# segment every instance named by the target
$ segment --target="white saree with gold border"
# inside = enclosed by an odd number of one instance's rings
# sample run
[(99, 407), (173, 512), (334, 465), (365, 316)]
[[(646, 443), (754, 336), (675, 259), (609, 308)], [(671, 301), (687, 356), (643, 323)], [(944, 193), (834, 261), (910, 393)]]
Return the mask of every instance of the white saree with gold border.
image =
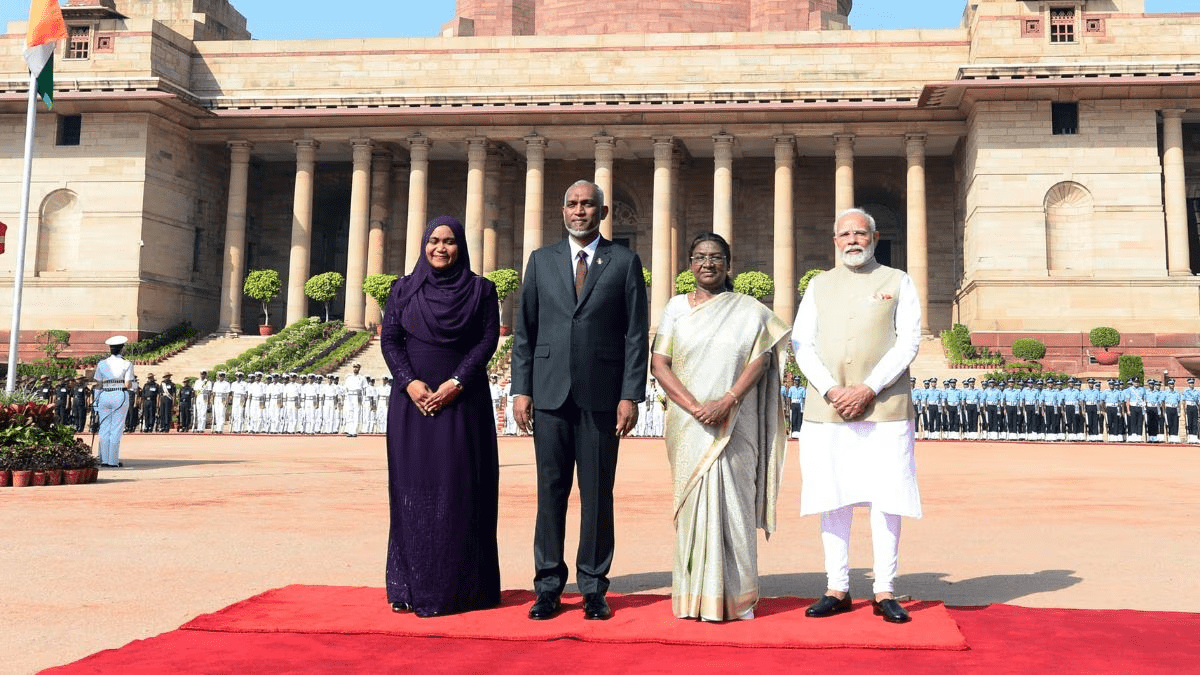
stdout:
[(672, 359), (672, 371), (700, 402), (718, 399), (733, 386), (747, 365), (762, 354), (772, 354), (767, 372), (733, 409), (723, 426), (704, 426), (673, 402), (668, 405), (665, 428), (666, 445), (673, 475), (674, 519), (677, 535), (673, 571), (672, 606), (676, 617), (721, 620), (739, 618), (754, 608), (758, 600), (757, 527), (769, 534), (775, 530), (776, 504), (785, 455), (784, 412), (779, 390), (789, 327), (757, 300), (728, 291), (692, 309), (685, 296), (674, 296), (664, 310), (653, 351)]

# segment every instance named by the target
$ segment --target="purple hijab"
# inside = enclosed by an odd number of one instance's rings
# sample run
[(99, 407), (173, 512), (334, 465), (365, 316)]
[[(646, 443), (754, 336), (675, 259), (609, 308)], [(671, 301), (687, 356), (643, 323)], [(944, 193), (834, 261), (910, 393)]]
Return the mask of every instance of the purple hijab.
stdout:
[[(485, 285), (477, 282), (481, 279), (470, 270), (470, 260), (463, 224), (451, 216), (441, 216), (429, 222), (425, 229), (421, 244), (422, 250), (412, 273), (406, 279), (404, 288), (397, 298), (401, 308), (401, 324), (405, 330), (430, 343), (452, 342), (463, 336), (463, 332), (471, 325), (479, 306)], [(445, 270), (435, 270), (424, 255), (424, 246), (434, 229), (443, 225), (450, 227), (457, 242), (458, 256), (454, 264)]]

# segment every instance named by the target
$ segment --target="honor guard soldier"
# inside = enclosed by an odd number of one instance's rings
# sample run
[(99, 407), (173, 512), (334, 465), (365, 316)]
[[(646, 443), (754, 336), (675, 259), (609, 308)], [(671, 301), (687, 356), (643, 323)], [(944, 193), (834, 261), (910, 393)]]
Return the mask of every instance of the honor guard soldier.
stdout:
[(1080, 381), (1072, 377), (1068, 382), (1068, 386), (1062, 390), (1063, 418), (1063, 432), (1067, 441), (1074, 442), (1083, 440), (1080, 410), (1081, 398), (1082, 393), (1079, 389)]
[(1090, 442), (1099, 442), (1103, 440), (1101, 424), (1101, 408), (1103, 401), (1102, 394), (1098, 387), (1099, 383), (1095, 378), (1088, 378), (1088, 389), (1082, 392), (1081, 397), (1085, 419), (1086, 439)]
[(964, 378), (962, 393), (962, 399), (964, 414), (963, 430), (966, 438), (970, 440), (979, 440), (980, 418), (980, 413), (983, 396), (983, 391), (975, 386), (976, 378)]
[(387, 422), (392, 382), (390, 377), (384, 376), (381, 384), (378, 389), (378, 401), (376, 415), (376, 429), (377, 433), (386, 434), (387, 430)]
[(201, 371), (199, 379), (193, 383), (194, 399), (194, 430), (198, 432), (206, 431), (208, 419), (208, 411), (211, 397), (212, 387), (212, 382), (207, 377), (208, 371)]
[(301, 398), (302, 402), (301, 417), (301, 431), (308, 436), (316, 434), (317, 418), (317, 400), (320, 395), (320, 388), (316, 381), (317, 375), (309, 373), (306, 377), (306, 381), (301, 387)]
[(947, 379), (945, 382), (946, 388), (943, 392), (943, 408), (946, 433), (944, 437), (948, 439), (953, 439), (962, 440), (963, 413), (962, 404), (962, 392), (957, 389), (957, 379)]
[(231, 404), (230, 417), (230, 433), (241, 433), (248, 430), (246, 426), (246, 412), (247, 384), (244, 372), (236, 371), (234, 380), (230, 385)]
[(165, 373), (160, 384), (160, 393), (157, 417), (156, 427), (159, 432), (169, 433), (174, 419), (174, 407), (178, 389), (177, 385), (172, 380), (172, 373)]
[(362, 364), (354, 363), (352, 369), (352, 374), (348, 376), (342, 387), (345, 393), (343, 412), (346, 436), (357, 437), (359, 428), (361, 411), (361, 398), (364, 385), (363, 377), (359, 374)]
[(87, 423), (87, 418), (89, 407), (90, 390), (87, 384), (87, 379), (81, 376), (73, 383), (72, 390), (72, 411), (71, 415), (74, 429), (78, 433), (82, 433)]
[(160, 385), (156, 382), (154, 373), (149, 373), (145, 383), (141, 389), (141, 407), (142, 421), (141, 428), (143, 432), (152, 432), (156, 430), (156, 423), (159, 399), (161, 392)]
[(1167, 389), (1161, 393), (1161, 406), (1163, 417), (1164, 434), (1166, 435), (1166, 442), (1173, 443), (1180, 443), (1179, 433), (1180, 407), (1182, 400), (1181, 394), (1175, 388), (1175, 379), (1166, 379)]
[(213, 385), (212, 389), (213, 395), (213, 433), (224, 433), (226, 417), (231, 393), (231, 383), (227, 380), (225, 371), (220, 371), (217, 375), (217, 380)]
[(1043, 433), (1046, 441), (1063, 441), (1062, 428), (1062, 381), (1056, 380), (1047, 380), (1041, 392), (1042, 398), (1043, 420)]
[(1186, 380), (1188, 387), (1181, 394), (1185, 412), (1185, 428), (1187, 436), (1187, 443), (1200, 443), (1200, 406), (1200, 390), (1196, 389), (1196, 378), (1190, 377)]
[(193, 386), (195, 378), (187, 377), (183, 381), (179, 389), (178, 399), (179, 411), (178, 431), (186, 433), (192, 431), (194, 422), (195, 390)]
[(983, 415), (982, 423), (984, 434), (980, 434), (990, 440), (998, 440), (1000, 436), (1000, 415), (1002, 400), (1002, 393), (995, 379), (985, 379), (982, 395)]
[(55, 420), (57, 424), (70, 424), (69, 412), (70, 412), (69, 404), (71, 389), (71, 381), (68, 379), (63, 379), (54, 387), (53, 398), (55, 410)]
[(44, 375), (39, 378), (35, 393), (36, 396), (47, 404), (54, 404), (55, 385), (50, 381), (49, 376)]
[(793, 438), (799, 438), (802, 424), (804, 407), (806, 396), (806, 387), (801, 385), (802, 379), (798, 376), (793, 376), (792, 381), (792, 386), (787, 389), (787, 397), (789, 405), (791, 436)]
[(282, 403), (284, 392), (286, 385), (281, 375), (277, 373), (271, 373), (268, 378), (268, 383), (265, 387), (265, 397), (264, 428), (268, 433), (277, 434), (282, 433), (284, 426)]
[(1128, 421), (1125, 436), (1126, 442), (1143, 442), (1143, 438), (1147, 404), (1146, 399), (1147, 390), (1142, 386), (1137, 377), (1129, 379), (1129, 386), (1124, 390)]
[(1012, 378), (1001, 383), (1004, 408), (1004, 437), (1008, 440), (1018, 440), (1021, 428), (1020, 415), (1021, 391)]
[(1118, 381), (1109, 379), (1107, 383), (1108, 388), (1103, 392), (1102, 399), (1104, 403), (1107, 438), (1107, 442), (1122, 442), (1125, 438), (1125, 426), (1122, 414), (1122, 408), (1127, 405), (1127, 400)]

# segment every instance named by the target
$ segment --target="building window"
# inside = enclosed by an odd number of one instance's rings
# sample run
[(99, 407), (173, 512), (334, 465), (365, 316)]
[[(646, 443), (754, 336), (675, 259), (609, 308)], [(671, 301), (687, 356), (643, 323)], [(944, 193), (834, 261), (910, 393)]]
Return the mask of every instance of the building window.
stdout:
[(80, 146), (82, 115), (62, 115), (58, 117), (57, 138), (56, 145), (63, 146)]
[(1052, 133), (1055, 135), (1074, 135), (1078, 133), (1078, 103), (1052, 103)]
[(1050, 43), (1075, 43), (1075, 27), (1076, 13), (1074, 8), (1051, 8), (1050, 13)]
[(65, 56), (66, 59), (89, 59), (91, 51), (91, 26), (70, 26), (68, 39)]

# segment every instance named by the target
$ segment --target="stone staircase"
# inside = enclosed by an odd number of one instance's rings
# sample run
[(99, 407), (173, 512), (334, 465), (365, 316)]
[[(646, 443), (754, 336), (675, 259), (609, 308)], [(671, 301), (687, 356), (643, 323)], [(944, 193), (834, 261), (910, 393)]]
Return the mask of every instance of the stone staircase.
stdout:
[(927, 378), (936, 377), (940, 385), (948, 378), (956, 379), (960, 385), (964, 379), (972, 377), (976, 379), (977, 384), (981, 383), (983, 376), (994, 368), (951, 368), (947, 361), (940, 337), (925, 337), (921, 341), (918, 353), (910, 367), (910, 374), (915, 377), (918, 387)]
[(374, 378), (377, 384), (381, 382), (383, 377), (390, 376), (390, 372), (382, 355), (379, 335), (373, 335), (363, 350), (357, 355), (349, 359), (332, 374), (338, 376), (340, 381), (344, 381), (345, 377), (353, 372), (352, 367), (354, 363), (361, 363), (362, 367), (360, 374), (367, 377)]
[[(153, 372), (159, 380), (166, 373), (172, 373), (174, 382), (182, 382), (185, 377), (198, 377), (200, 372), (237, 356), (243, 352), (262, 344), (266, 337), (245, 335), (237, 337), (227, 337), (217, 334), (211, 334), (183, 351), (152, 366), (139, 366), (137, 370), (140, 379), (144, 379), (146, 374)], [(216, 373), (209, 373), (210, 379), (215, 379)]]

